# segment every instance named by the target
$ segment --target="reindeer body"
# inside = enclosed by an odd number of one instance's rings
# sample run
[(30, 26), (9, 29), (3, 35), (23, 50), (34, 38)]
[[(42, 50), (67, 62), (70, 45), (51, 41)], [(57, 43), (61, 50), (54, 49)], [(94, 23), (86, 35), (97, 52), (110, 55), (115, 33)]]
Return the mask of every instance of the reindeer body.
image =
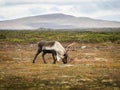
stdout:
[(58, 62), (61, 58), (64, 64), (68, 63), (67, 62), (67, 55), (66, 51), (62, 45), (57, 41), (41, 41), (43, 42), (39, 42), (38, 46), (38, 50), (34, 58), (33, 62), (34, 64), (35, 60), (39, 54), (39, 53), (43, 52), (42, 56), (44, 63), (46, 63), (45, 58), (44, 59), (45, 54), (50, 53), (52, 54), (54, 61), (53, 63), (55, 64), (58, 59)]

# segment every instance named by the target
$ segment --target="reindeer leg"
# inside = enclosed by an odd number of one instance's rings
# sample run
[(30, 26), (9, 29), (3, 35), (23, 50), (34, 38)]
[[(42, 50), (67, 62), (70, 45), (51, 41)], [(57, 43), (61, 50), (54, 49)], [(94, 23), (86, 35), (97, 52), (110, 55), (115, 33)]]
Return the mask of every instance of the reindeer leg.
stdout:
[(45, 57), (44, 57), (46, 53), (43, 52), (42, 57), (45, 65), (46, 64), (47, 64), (45, 60)]
[(35, 61), (38, 55), (40, 54), (41, 50), (42, 49), (38, 49), (38, 50), (33, 60), (33, 63), (35, 63)]
[(56, 55), (57, 55), (55, 51), (52, 52), (53, 60), (54, 60), (53, 64), (56, 64), (57, 59)]

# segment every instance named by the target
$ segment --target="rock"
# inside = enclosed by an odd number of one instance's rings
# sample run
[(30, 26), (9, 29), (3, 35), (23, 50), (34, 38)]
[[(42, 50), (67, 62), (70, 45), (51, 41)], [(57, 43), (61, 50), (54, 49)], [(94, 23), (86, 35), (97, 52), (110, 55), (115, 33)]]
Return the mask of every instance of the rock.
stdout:
[(88, 46), (81, 46), (81, 49), (84, 49)]

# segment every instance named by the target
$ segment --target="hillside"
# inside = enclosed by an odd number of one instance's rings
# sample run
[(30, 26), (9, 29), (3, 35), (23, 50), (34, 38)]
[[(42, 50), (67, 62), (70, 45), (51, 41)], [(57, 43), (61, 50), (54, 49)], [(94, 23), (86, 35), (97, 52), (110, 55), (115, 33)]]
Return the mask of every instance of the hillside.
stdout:
[(43, 15), (28, 17), (17, 19), (4, 21), (0, 21), (0, 29), (35, 29), (44, 28), (59, 29), (74, 29), (89, 28), (119, 28), (120, 26), (120, 22), (111, 21), (99, 20), (94, 19), (86, 17), (77, 17), (69, 15), (61, 14), (57, 13), (59, 14), (51, 14)]

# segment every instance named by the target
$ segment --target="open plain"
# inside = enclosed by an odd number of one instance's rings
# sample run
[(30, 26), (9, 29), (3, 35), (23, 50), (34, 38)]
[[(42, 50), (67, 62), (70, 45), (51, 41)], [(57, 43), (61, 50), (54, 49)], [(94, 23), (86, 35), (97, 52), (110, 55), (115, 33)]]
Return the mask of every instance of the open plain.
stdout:
[[(93, 43), (95, 44), (89, 43), (80, 43), (74, 42), (71, 47), (65, 49), (69, 49), (68, 53), (69, 57), (68, 60), (68, 64), (64, 65), (61, 61), (57, 62), (57, 64), (52, 64), (52, 56), (48, 54), (46, 57), (47, 64), (43, 64), (42, 57), (41, 59), (41, 54), (37, 57), (36, 63), (33, 64), (32, 61), (36, 52), (37, 48), (37, 44), (19, 43), (1, 43), (0, 46), (0, 90), (120, 90), (120, 45), (108, 42), (104, 43)], [(64, 47), (65, 47), (71, 43), (62, 43)]]

